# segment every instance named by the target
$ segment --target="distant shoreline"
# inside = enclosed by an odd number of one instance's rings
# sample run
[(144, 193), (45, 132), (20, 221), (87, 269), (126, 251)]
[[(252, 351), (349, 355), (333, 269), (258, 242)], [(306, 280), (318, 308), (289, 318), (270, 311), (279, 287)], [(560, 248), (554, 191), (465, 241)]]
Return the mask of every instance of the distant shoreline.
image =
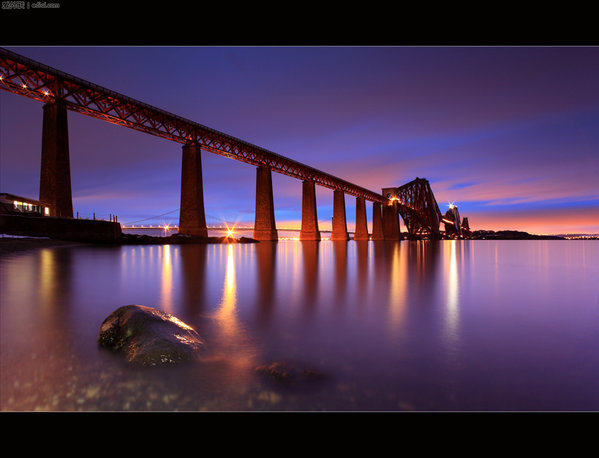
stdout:
[(496, 231), (488, 230), (478, 230), (472, 232), (471, 240), (476, 240), (566, 240), (565, 236), (557, 235), (536, 235), (521, 231), (509, 230)]
[(475, 240), (581, 240), (579, 239), (588, 240), (599, 240), (599, 234), (570, 234), (550, 235), (530, 234), (522, 231), (508, 230), (497, 231), (487, 230), (478, 230), (472, 232), (472, 239)]

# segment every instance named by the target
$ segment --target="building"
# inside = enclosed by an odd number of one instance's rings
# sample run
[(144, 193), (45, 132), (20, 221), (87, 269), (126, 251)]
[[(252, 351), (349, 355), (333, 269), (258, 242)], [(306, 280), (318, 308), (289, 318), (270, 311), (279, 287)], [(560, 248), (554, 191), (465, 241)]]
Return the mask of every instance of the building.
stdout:
[(0, 193), (0, 214), (20, 214), (30, 216), (50, 216), (50, 208), (41, 202), (31, 199), (6, 193)]

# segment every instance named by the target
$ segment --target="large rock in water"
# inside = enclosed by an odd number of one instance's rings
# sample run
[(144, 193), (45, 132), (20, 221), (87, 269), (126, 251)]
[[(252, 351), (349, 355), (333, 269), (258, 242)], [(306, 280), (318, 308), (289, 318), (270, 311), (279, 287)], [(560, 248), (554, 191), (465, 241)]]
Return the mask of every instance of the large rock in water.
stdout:
[(205, 345), (198, 334), (193, 328), (171, 315), (153, 308), (139, 305), (127, 305), (117, 309), (108, 316), (101, 325), (98, 337), (98, 342), (101, 346), (124, 353), (127, 360), (131, 363), (146, 366), (152, 366), (194, 360)]

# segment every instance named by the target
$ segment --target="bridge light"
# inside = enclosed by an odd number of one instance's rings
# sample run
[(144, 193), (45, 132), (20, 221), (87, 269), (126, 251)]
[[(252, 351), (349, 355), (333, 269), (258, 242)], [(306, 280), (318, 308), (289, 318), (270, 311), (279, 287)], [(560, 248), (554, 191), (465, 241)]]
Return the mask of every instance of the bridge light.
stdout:
[(234, 226), (230, 228), (228, 225), (228, 224), (225, 223), (226, 233), (226, 237), (228, 238), (233, 237), (235, 233), (234, 234), (235, 225), (232, 225)]

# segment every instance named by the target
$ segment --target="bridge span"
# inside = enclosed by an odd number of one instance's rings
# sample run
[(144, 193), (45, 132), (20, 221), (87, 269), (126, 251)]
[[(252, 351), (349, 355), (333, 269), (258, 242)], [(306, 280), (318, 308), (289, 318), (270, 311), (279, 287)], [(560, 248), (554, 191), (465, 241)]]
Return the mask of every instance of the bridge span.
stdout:
[[(179, 232), (185, 234), (207, 236), (202, 181), (201, 149), (206, 151), (256, 166), (256, 197), (254, 238), (265, 241), (278, 239), (274, 213), (272, 171), (302, 180), (302, 224), (300, 234), (300, 240), (320, 240), (316, 204), (315, 184), (334, 190), (332, 240), (348, 240), (345, 207), (345, 194), (356, 197), (356, 215), (355, 240), (396, 240), (400, 239), (399, 214), (405, 220), (410, 236), (438, 238), (441, 218), (428, 181), (419, 178), (407, 184), (386, 195), (378, 193), (213, 129), (149, 105), (35, 61), (0, 47), (0, 89), (43, 102), (43, 118), (40, 187), (39, 200), (49, 206), (51, 216), (73, 218), (68, 135), (67, 110), (76, 112), (173, 141), (182, 144), (182, 163)], [(367, 200), (373, 203), (372, 234), (368, 233), (365, 204)]]

